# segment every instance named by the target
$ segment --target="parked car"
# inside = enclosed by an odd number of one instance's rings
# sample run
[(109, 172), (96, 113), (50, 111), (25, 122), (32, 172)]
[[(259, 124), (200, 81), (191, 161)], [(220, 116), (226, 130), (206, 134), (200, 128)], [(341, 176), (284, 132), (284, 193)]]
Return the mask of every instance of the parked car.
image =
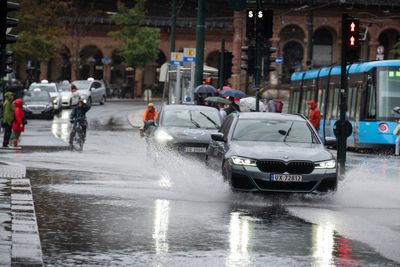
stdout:
[(72, 83), (76, 86), (78, 90), (79, 96), (84, 96), (89, 102), (89, 104), (95, 103), (99, 103), (100, 105), (104, 105), (106, 101), (106, 89), (104, 83), (101, 81), (95, 80), (91, 78), (90, 78), (86, 80), (77, 80), (73, 82)]
[(77, 90), (71, 90), (70, 84), (69, 81), (65, 80), (66, 81), (62, 81), (59, 85), (59, 89), (61, 96), (62, 102), (62, 106), (65, 107), (72, 108), (72, 106), (74, 106), (78, 104), (79, 100), (79, 94)]
[(211, 134), (217, 132), (221, 124), (221, 119), (218, 110), (210, 107), (193, 105), (165, 105), (161, 111), (155, 129), (150, 137), (150, 141), (158, 147), (162, 147), (193, 155), (197, 155), (204, 156), (211, 139)]
[(224, 177), (230, 184), (232, 189), (242, 191), (304, 192), (302, 193), (335, 191), (337, 187), (337, 162), (335, 158), (324, 146), (318, 134), (306, 118), (299, 115), (272, 113), (233, 113), (225, 119), (220, 131), (212, 136), (212, 141), (207, 151), (206, 160), (207, 164), (221, 170)]
[(46, 80), (43, 80), (39, 83), (33, 83), (30, 85), (28, 90), (32, 91), (33, 90), (38, 88), (39, 89), (43, 91), (47, 91), (50, 95), (54, 106), (55, 112), (60, 112), (62, 108), (62, 101), (61, 96), (58, 90), (56, 83), (50, 83)]
[(53, 119), (55, 112), (54, 104), (50, 95), (46, 90), (42, 90), (39, 88), (34, 88), (36, 89), (26, 91), (23, 100), (23, 107), (25, 114), (26, 118), (36, 118)]

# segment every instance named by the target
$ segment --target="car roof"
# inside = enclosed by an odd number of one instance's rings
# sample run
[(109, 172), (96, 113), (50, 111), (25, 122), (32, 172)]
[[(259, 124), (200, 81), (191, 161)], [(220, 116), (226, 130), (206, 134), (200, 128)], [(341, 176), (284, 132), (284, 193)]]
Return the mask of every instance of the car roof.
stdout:
[(195, 105), (186, 105), (174, 104), (172, 105), (167, 105), (163, 106), (163, 110), (196, 110), (201, 111), (214, 110), (218, 112), (219, 111), (215, 108), (207, 106)]
[(305, 118), (299, 115), (293, 114), (282, 113), (266, 112), (239, 112), (241, 113), (237, 113), (238, 118), (241, 119), (265, 119), (280, 120), (299, 121), (305, 121)]

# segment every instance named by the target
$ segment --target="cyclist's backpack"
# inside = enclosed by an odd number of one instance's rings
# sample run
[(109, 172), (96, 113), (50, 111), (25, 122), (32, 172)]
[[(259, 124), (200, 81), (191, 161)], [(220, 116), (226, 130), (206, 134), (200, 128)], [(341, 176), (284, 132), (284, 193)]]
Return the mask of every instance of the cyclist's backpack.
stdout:
[(275, 112), (280, 113), (282, 113), (284, 103), (280, 100), (274, 100), (275, 108)]

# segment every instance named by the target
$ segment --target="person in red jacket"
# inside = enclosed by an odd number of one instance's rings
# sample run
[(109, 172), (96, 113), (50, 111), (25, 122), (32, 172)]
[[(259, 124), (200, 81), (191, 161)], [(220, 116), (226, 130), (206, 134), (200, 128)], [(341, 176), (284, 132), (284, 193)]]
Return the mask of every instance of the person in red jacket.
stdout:
[(321, 113), (317, 106), (316, 102), (313, 100), (311, 100), (307, 102), (307, 104), (311, 111), (308, 118), (311, 123), (318, 132), (320, 124), (321, 117)]
[(13, 147), (18, 147), (18, 144), (21, 133), (22, 132), (24, 131), (24, 125), (23, 120), (25, 116), (23, 109), (23, 103), (22, 99), (19, 98), (14, 101), (14, 120), (12, 123), (12, 131), (11, 138)]

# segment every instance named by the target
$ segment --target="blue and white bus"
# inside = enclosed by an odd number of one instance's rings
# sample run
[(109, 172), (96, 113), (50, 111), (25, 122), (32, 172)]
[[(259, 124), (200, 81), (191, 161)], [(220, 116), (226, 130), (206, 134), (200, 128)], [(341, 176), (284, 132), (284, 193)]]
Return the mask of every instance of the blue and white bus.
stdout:
[[(348, 78), (348, 96), (346, 117), (353, 124), (353, 134), (348, 140), (348, 147), (363, 148), (372, 148), (381, 147), (387, 145), (394, 145), (396, 137), (392, 134), (396, 126), (396, 120), (400, 116), (392, 110), (396, 106), (400, 106), (400, 60), (387, 60), (385, 61), (377, 61), (354, 64), (347, 66)], [(320, 133), (323, 138), (328, 137), (334, 137), (333, 128), (334, 124), (340, 117), (340, 82), (341, 66), (332, 66), (312, 70), (296, 72), (291, 75), (291, 93), (289, 103), (289, 113), (301, 113), (307, 115), (309, 111), (306, 104), (308, 100), (316, 100), (322, 116), (320, 127)]]

